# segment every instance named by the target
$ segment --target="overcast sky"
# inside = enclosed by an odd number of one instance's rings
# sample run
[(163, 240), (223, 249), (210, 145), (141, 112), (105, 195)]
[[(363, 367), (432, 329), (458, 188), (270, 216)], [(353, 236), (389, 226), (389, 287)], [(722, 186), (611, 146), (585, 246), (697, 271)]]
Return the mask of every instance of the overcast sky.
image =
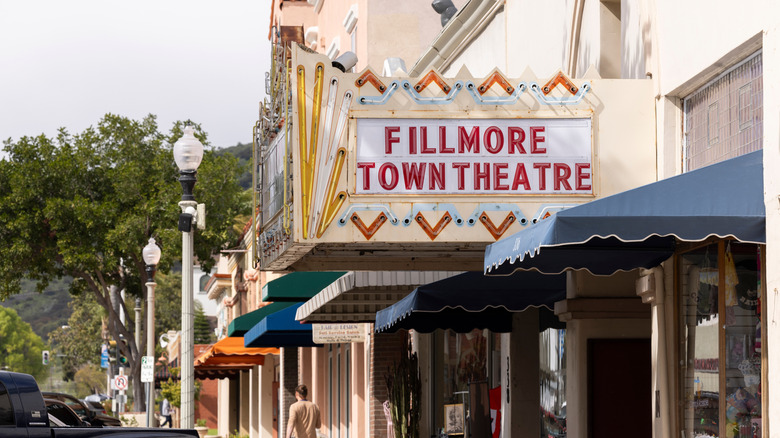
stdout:
[(0, 0), (0, 141), (25, 135), (55, 135), (59, 127), (66, 127), (72, 135), (94, 125), (108, 112), (137, 119), (150, 113), (157, 115), (161, 131), (167, 132), (174, 121), (190, 119), (202, 124), (212, 145), (219, 147), (251, 142), (251, 129), (258, 116), (258, 104), (265, 96), (265, 74), (270, 64), (268, 29), (270, 6), (269, 0), (66, 0)]

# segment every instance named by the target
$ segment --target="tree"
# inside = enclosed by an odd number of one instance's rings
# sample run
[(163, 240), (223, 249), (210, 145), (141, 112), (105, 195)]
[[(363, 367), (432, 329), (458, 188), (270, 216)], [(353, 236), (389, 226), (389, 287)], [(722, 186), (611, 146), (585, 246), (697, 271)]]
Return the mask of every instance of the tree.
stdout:
[(213, 342), (214, 334), (210, 324), (204, 312), (200, 302), (196, 300), (194, 311), (194, 344), (209, 344)]
[(104, 311), (97, 303), (91, 294), (82, 294), (74, 297), (68, 305), (72, 311), (67, 326), (56, 329), (49, 333), (49, 338), (53, 352), (61, 362), (64, 381), (72, 381), (76, 373), (84, 364), (95, 364), (99, 363), (102, 342), (101, 333)]
[[(72, 276), (70, 291), (73, 295), (90, 293), (105, 312), (111, 337), (118, 340), (120, 335), (128, 342), (125, 354), (129, 359), (128, 375), (133, 379), (135, 410), (144, 410), (143, 386), (140, 382), (140, 357), (145, 349), (145, 335), (141, 345), (136, 345), (132, 331), (134, 314), (122, 300), (112, 299), (112, 291), (124, 290), (129, 301), (146, 295), (146, 275), (141, 252), (149, 237), (154, 236), (163, 253), (158, 269), (164, 272), (181, 256), (181, 235), (177, 228), (181, 190), (178, 181), (178, 171), (172, 159), (172, 145), (183, 133), (183, 122), (176, 122), (168, 134), (160, 133), (153, 114), (137, 121), (107, 113), (97, 124), (74, 136), (62, 128), (56, 137), (22, 137), (18, 141), (6, 140), (3, 148), (9, 157), (0, 163), (0, 240), (4, 243), (0, 248), (0, 299), (19, 292), (21, 280), (25, 278), (35, 281), (40, 292), (53, 279)], [(232, 222), (243, 204), (236, 202), (241, 191), (235, 179), (240, 172), (236, 159), (229, 155), (218, 157), (207, 147), (199, 172), (194, 197), (206, 205), (208, 224), (206, 229), (195, 233), (195, 254), (203, 270), (208, 272), (213, 265), (217, 251), (235, 242), (237, 237), (232, 229)], [(196, 135), (208, 147), (205, 133), (196, 125)], [(124, 325), (120, 319), (120, 311), (126, 315)]]
[(82, 366), (75, 372), (74, 379), (77, 385), (76, 393), (75, 395), (83, 398), (90, 394), (102, 393), (106, 393), (106, 376), (105, 371), (95, 364), (88, 364)]
[[(155, 332), (158, 339), (160, 335), (171, 330), (179, 330), (181, 327), (181, 292), (182, 284), (180, 272), (176, 272), (164, 273), (160, 272), (155, 275), (155, 280), (157, 284), (155, 295)], [(156, 344), (156, 353), (157, 357), (165, 351), (157, 341)]]
[(42, 339), (34, 333), (30, 325), (22, 320), (15, 310), (0, 306), (0, 370), (4, 369), (31, 374), (37, 379), (44, 377), (47, 369), (43, 364), (42, 353), (45, 348)]

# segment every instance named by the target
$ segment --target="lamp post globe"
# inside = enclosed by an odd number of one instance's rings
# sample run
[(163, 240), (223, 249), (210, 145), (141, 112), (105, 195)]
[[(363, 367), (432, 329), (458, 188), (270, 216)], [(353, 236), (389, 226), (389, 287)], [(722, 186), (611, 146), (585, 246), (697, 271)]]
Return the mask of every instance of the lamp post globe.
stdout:
[(179, 180), (182, 186), (183, 192), (182, 200), (194, 200), (192, 191), (196, 181), (195, 175), (203, 157), (203, 145), (194, 135), (194, 128), (188, 125), (184, 129), (184, 133), (180, 139), (176, 141), (173, 147), (173, 151), (174, 159), (180, 171), (180, 176)]
[(157, 245), (155, 240), (153, 237), (149, 239), (148, 244), (143, 248), (142, 252), (142, 256), (144, 261), (147, 266), (155, 266), (158, 264), (161, 257), (161, 249)]
[[(154, 319), (155, 299), (155, 286), (154, 277), (155, 269), (161, 257), (161, 249), (158, 247), (154, 238), (149, 238), (148, 244), (142, 249), (142, 256), (146, 265), (147, 279), (146, 285), (147, 289), (147, 339), (146, 356), (150, 356), (154, 359), (155, 335)], [(155, 427), (154, 420), (152, 413), (154, 404), (153, 392), (154, 383), (146, 383), (147, 396), (146, 411), (147, 427)]]

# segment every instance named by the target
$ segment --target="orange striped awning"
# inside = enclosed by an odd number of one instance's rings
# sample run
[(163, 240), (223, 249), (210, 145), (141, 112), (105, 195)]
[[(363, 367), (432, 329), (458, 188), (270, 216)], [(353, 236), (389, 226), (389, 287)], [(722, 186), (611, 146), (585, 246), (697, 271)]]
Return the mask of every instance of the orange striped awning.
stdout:
[(248, 348), (244, 347), (244, 341), (243, 337), (226, 337), (210, 346), (195, 359), (194, 365), (196, 370), (200, 369), (204, 370), (215, 367), (223, 369), (228, 368), (232, 365), (238, 368), (244, 368), (255, 365), (263, 365), (265, 355), (272, 354), (279, 354), (279, 348)]

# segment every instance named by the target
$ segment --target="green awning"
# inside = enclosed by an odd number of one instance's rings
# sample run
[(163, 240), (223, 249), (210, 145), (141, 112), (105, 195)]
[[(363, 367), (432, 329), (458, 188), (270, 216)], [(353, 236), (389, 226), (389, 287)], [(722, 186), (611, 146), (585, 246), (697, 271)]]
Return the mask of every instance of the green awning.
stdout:
[(310, 299), (339, 278), (348, 272), (293, 272), (268, 282), (262, 287), (262, 301), (278, 302), (282, 301), (291, 302), (297, 302), (306, 301)]
[(296, 304), (296, 302), (273, 302), (249, 313), (240, 316), (232, 320), (229, 325), (228, 332), (228, 337), (241, 337), (253, 327), (267, 316), (278, 311)]

